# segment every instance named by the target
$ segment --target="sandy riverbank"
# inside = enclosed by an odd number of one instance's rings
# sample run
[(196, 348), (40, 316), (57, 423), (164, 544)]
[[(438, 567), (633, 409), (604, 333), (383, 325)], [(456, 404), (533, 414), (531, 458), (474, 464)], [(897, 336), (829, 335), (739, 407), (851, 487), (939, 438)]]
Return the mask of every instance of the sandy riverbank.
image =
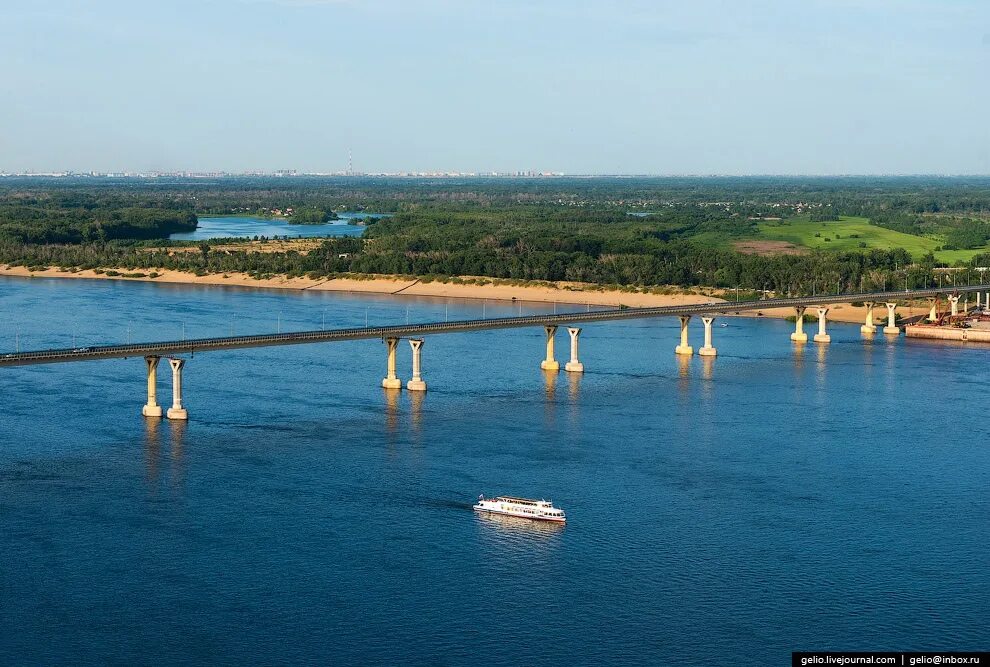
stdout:
[[(138, 277), (110, 276), (90, 270), (71, 272), (54, 268), (38, 271), (30, 271), (25, 267), (12, 267), (0, 265), (0, 276), (90, 279), (106, 279), (163, 283), (244, 287), (295, 290), (331, 291), (488, 300), (519, 301), (639, 307), (703, 303), (719, 300), (713, 297), (698, 293), (657, 294), (602, 290), (592, 285), (561, 283), (556, 286), (496, 284), (477, 285), (434, 282), (385, 277), (366, 279), (339, 278), (328, 280), (322, 279), (275, 277), (259, 280), (242, 273), (199, 275), (179, 271), (159, 269), (157, 277)], [(140, 273), (152, 273), (149, 268)]]
[[(366, 279), (341, 278), (324, 280), (280, 276), (259, 280), (242, 273), (199, 275), (187, 272), (159, 269), (157, 277), (136, 277), (110, 276), (90, 270), (72, 272), (53, 268), (40, 271), (29, 271), (26, 267), (0, 266), (0, 276), (117, 280), (180, 284), (226, 286), (294, 290), (305, 290), (384, 294), (467, 299), (582, 304), (605, 306), (649, 307), (719, 302), (724, 300), (707, 294), (672, 288), (670, 294), (605, 290), (593, 285), (574, 283), (559, 283), (555, 285), (463, 284), (432, 282), (424, 283), (417, 280), (385, 277)], [(831, 305), (828, 316), (831, 321), (863, 323), (867, 309), (848, 304)], [(917, 316), (927, 313), (927, 305), (917, 304), (898, 311), (903, 317)], [(764, 317), (789, 317), (794, 315), (793, 308), (759, 310)], [(879, 325), (886, 319), (886, 310), (880, 305), (873, 316)], [(731, 298), (724, 307), (731, 312)], [(743, 315), (756, 315), (753, 310)], [(140, 273), (151, 273), (150, 269)]]

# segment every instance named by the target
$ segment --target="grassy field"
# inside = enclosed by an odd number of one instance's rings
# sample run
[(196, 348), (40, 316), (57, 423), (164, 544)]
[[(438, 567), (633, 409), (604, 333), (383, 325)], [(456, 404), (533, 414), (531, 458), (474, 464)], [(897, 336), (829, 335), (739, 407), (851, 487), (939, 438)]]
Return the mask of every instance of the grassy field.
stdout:
[(987, 251), (987, 247), (970, 250), (934, 250), (942, 244), (942, 239), (915, 236), (871, 225), (866, 218), (859, 217), (841, 216), (839, 221), (813, 222), (806, 217), (797, 217), (779, 221), (766, 221), (759, 223), (759, 236), (753, 240), (777, 241), (786, 242), (799, 247), (814, 249), (848, 250), (904, 248), (916, 259), (932, 251), (938, 260), (950, 263), (961, 260), (967, 260), (976, 254)]

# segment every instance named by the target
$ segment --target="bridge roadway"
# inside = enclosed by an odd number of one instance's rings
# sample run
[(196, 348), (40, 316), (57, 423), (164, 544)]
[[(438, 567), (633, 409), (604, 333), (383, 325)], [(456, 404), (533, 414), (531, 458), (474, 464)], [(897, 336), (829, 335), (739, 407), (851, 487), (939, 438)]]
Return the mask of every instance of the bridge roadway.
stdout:
[(534, 326), (556, 325), (668, 316), (713, 314), (759, 310), (786, 307), (806, 307), (859, 301), (880, 303), (958, 293), (990, 291), (990, 284), (946, 289), (929, 289), (771, 299), (739, 302), (724, 301), (699, 304), (589, 311), (388, 326), (337, 329), (154, 342), (120, 345), (98, 346), (16, 352), (0, 354), (0, 366), (9, 366), (97, 360), (115, 358), (176, 355), (254, 347), (329, 342), (364, 339), (378, 339)]

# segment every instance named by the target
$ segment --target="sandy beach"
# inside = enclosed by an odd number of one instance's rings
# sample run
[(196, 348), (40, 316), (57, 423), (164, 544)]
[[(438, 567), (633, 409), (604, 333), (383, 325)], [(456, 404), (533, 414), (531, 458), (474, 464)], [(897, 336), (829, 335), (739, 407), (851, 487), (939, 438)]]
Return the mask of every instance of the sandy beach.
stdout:
[[(0, 276), (115, 280), (296, 290), (331, 291), (488, 300), (517, 301), (639, 307), (702, 303), (722, 300), (705, 294), (670, 288), (684, 293), (662, 294), (604, 290), (592, 285), (573, 283), (558, 283), (554, 286), (499, 284), (499, 280), (485, 285), (430, 282), (383, 276), (365, 279), (348, 278), (322, 279), (275, 277), (259, 280), (243, 273), (213, 274), (199, 276), (192, 273), (161, 269), (143, 269), (140, 273), (158, 273), (156, 277), (139, 277), (111, 276), (91, 270), (70, 271), (54, 268), (33, 272), (26, 268), (0, 265)], [(121, 273), (127, 273), (128, 269), (115, 269)]]
[[(542, 285), (512, 285), (495, 280), (489, 285), (430, 282), (385, 276), (366, 279), (344, 278), (329, 279), (291, 278), (280, 276), (259, 280), (241, 273), (199, 275), (173, 270), (141, 270), (140, 273), (157, 273), (157, 277), (139, 277), (111, 276), (91, 270), (70, 271), (54, 268), (31, 272), (28, 268), (0, 265), (0, 276), (115, 280), (293, 290), (302, 291), (307, 290), (383, 294), (485, 300), (516, 301), (607, 306), (649, 307), (717, 302), (725, 302), (731, 314), (731, 299), (723, 299), (701, 290), (669, 288), (670, 293), (639, 292), (607, 290), (595, 285), (576, 283), (561, 283)], [(848, 304), (834, 304), (829, 307), (828, 320), (840, 322), (864, 322), (867, 308)], [(746, 312), (739, 315), (784, 318), (793, 316), (795, 311), (789, 307)], [(918, 303), (899, 308), (898, 312), (903, 317), (919, 316), (928, 313), (928, 305)], [(874, 321), (880, 325), (886, 320), (886, 311), (882, 304), (874, 310)], [(808, 314), (815, 315), (814, 309), (808, 308)], [(124, 274), (127, 269), (115, 269)]]

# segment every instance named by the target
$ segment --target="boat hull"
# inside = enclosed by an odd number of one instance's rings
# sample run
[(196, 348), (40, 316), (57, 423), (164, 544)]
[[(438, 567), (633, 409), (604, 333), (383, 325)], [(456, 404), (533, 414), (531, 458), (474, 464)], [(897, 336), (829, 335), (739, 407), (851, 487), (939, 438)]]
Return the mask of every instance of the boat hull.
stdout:
[(566, 522), (566, 517), (556, 517), (535, 515), (516, 511), (484, 507), (479, 505), (475, 505), (474, 510), (479, 512), (509, 516), (536, 521), (541, 521), (562, 524)]

